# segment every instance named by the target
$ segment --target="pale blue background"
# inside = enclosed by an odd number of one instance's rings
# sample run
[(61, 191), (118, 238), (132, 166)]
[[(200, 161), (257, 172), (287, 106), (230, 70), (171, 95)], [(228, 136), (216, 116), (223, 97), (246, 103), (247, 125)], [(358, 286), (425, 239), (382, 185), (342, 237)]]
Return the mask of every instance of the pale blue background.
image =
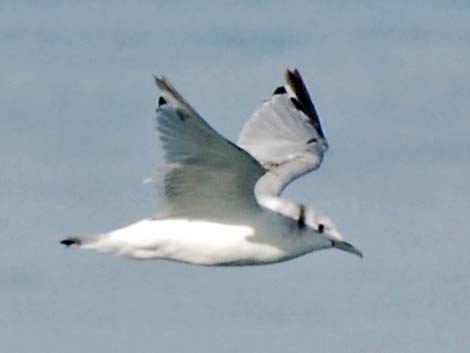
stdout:
[[(466, 1), (335, 2), (237, 1), (232, 3), (173, 1), (162, 2), (100, 1), (0, 1), (0, 239), (0, 351), (20, 353), (147, 352), (401, 352), (468, 352), (470, 319), (469, 152), (470, 7)], [(323, 251), (284, 264), (253, 268), (203, 268), (167, 262), (137, 262), (65, 249), (57, 242), (66, 235), (93, 233), (113, 229), (150, 215), (159, 209), (155, 191), (141, 182), (161, 163), (162, 154), (152, 125), (157, 94), (151, 75), (165, 73), (215, 128), (234, 141), (247, 118), (281, 81), (285, 67), (299, 66), (313, 93), (331, 148), (320, 170), (296, 182), (286, 194), (331, 216), (347, 239), (364, 251), (364, 260), (336, 251)]]

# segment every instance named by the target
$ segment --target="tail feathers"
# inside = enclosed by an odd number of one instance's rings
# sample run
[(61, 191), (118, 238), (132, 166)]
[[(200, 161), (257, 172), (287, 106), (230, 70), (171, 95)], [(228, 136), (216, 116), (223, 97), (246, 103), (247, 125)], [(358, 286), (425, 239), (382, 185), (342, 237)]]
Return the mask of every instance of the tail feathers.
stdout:
[(67, 238), (59, 242), (67, 247), (74, 245), (80, 246), (82, 242), (81, 241), (80, 239), (76, 238)]
[(114, 241), (115, 240), (108, 235), (110, 234), (104, 234), (90, 235), (88, 236), (70, 237), (63, 240), (59, 242), (67, 247), (76, 247), (80, 249), (86, 250), (90, 250), (95, 251), (101, 253), (115, 253), (119, 248), (119, 244)]
[(66, 246), (66, 247), (75, 246), (82, 248), (101, 242), (105, 238), (105, 234), (96, 234), (98, 235), (80, 236), (75, 236), (64, 239), (59, 242), (62, 244)]

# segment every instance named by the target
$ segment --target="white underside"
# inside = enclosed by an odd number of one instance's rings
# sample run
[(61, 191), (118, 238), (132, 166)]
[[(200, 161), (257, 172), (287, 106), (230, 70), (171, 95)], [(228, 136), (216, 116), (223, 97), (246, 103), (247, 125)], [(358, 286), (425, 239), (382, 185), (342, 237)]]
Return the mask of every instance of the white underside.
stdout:
[(181, 219), (166, 219), (158, 220), (146, 219), (109, 233), (94, 237), (82, 238), (81, 249), (90, 250), (102, 253), (110, 253), (135, 259), (165, 259), (203, 265), (248, 265), (274, 263), (290, 259), (312, 251), (332, 247), (326, 239), (299, 232), (291, 225), (275, 219), (271, 219), (252, 225), (236, 225)]

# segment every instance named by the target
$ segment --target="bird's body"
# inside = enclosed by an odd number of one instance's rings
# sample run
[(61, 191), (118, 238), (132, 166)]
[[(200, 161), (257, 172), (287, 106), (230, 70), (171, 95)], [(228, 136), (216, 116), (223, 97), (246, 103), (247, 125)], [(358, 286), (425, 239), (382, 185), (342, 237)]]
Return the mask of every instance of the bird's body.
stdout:
[(228, 224), (197, 220), (177, 219), (145, 219), (120, 229), (102, 235), (82, 238), (80, 248), (87, 250), (92, 250), (103, 253), (110, 253), (140, 260), (157, 259), (167, 259), (195, 264), (216, 266), (266, 264), (284, 261), (312, 251), (331, 247), (331, 243), (323, 238), (311, 236), (298, 230), (297, 225), (287, 218), (280, 216), (265, 214), (264, 217), (257, 217), (251, 221), (247, 220), (246, 224)]
[(65, 246), (73, 245), (86, 250), (125, 256), (135, 259), (164, 259), (201, 265), (258, 265), (280, 262), (317, 250), (335, 248), (361, 256), (360, 252), (342, 239), (331, 220), (304, 205), (279, 197), (283, 190), (291, 181), (319, 167), (328, 148), (318, 116), (298, 70), (286, 70), (286, 86), (278, 87), (271, 98), (262, 105), (245, 125), (236, 144), (225, 139), (202, 118), (164, 77), (155, 80), (162, 93), (159, 99), (156, 120), (165, 153), (166, 164), (162, 170), (158, 183), (161, 193), (163, 209), (157, 216), (108, 233), (95, 236), (70, 237), (62, 241)]

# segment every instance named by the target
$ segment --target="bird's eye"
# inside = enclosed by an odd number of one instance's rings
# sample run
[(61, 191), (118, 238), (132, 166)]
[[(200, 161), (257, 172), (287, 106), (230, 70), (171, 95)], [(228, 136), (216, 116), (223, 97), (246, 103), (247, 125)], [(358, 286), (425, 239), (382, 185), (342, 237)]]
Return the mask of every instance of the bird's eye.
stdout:
[(321, 233), (325, 232), (324, 231), (324, 225), (323, 224), (319, 224), (318, 228), (318, 232)]

